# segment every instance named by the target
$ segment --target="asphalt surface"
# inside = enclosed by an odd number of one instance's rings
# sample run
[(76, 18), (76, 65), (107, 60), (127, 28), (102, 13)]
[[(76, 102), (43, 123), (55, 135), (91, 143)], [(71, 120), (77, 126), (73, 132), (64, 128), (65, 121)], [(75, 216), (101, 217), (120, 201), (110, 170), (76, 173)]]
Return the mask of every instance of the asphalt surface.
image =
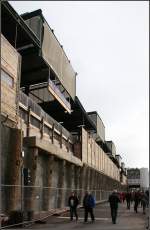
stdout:
[[(84, 210), (82, 209), (78, 210), (79, 219), (76, 223), (76, 220), (70, 221), (69, 214), (69, 212), (61, 214), (60, 216), (52, 216), (48, 218), (45, 224), (35, 224), (32, 226), (24, 228), (24, 230), (30, 229), (45, 230), (56, 230), (54, 229), (63, 230), (67, 230), (76, 229), (80, 230), (84, 229), (91, 230), (145, 230), (146, 228), (146, 215), (142, 215), (142, 210), (140, 207), (138, 213), (134, 213), (133, 209), (133, 205), (130, 210), (126, 210), (126, 204), (121, 204), (119, 205), (117, 222), (116, 224), (112, 224), (109, 205), (108, 203), (102, 203), (104, 204), (97, 205), (97, 206), (94, 211), (95, 215), (95, 221), (93, 224), (89, 216), (88, 223), (84, 223), (84, 219), (83, 218), (84, 214)], [(19, 230), (19, 228), (15, 229)]]

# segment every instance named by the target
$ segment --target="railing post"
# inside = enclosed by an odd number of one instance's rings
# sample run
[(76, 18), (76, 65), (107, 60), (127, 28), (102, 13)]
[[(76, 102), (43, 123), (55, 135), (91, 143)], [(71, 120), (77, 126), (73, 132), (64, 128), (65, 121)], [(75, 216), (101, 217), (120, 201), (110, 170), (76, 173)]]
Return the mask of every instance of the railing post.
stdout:
[(27, 137), (28, 137), (30, 133), (30, 129), (31, 117), (30, 118), (31, 114), (31, 109), (29, 105), (28, 107), (28, 112), (27, 117), (28, 115), (27, 120)]
[(61, 126), (60, 137), (60, 148), (62, 148), (62, 137), (63, 139), (62, 134), (62, 128)]
[(44, 117), (42, 117), (41, 122), (41, 126), (40, 130), (41, 134), (41, 140), (43, 138), (44, 130)]
[(52, 135), (51, 140), (52, 138), (52, 145), (54, 142), (54, 134), (55, 124), (53, 124), (52, 127)]
[(67, 150), (69, 153), (69, 138), (68, 136), (67, 143)]

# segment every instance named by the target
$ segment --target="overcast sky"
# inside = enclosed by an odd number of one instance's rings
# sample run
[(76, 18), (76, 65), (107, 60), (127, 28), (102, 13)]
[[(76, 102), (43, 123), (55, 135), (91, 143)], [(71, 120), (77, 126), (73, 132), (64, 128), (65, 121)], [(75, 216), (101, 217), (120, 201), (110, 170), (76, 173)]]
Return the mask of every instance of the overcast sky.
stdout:
[(148, 167), (149, 165), (149, 109), (148, 105), (149, 101), (149, 36), (148, 1), (117, 1), (111, 2), (95, 1), (60, 1), (10, 1), (11, 4), (19, 14), (32, 11), (41, 8), (44, 16), (60, 42), (63, 46), (66, 53), (71, 62), (74, 69), (78, 74), (77, 79), (77, 94), (86, 111), (97, 111), (105, 124), (106, 140), (112, 140), (116, 146), (117, 154), (120, 154), (127, 167)]

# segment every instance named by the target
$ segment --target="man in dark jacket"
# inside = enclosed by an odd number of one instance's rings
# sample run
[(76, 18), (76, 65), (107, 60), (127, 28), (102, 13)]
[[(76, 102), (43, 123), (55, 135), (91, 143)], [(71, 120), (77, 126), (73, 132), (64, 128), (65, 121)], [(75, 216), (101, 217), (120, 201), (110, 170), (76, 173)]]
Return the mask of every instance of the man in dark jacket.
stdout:
[(145, 192), (142, 192), (141, 197), (141, 202), (143, 209), (143, 214), (146, 214), (146, 207), (148, 203), (148, 197), (146, 193), (147, 192), (143, 193)]
[(126, 196), (127, 208), (128, 209), (130, 209), (131, 197), (131, 193), (129, 191), (127, 192), (125, 198)]
[(75, 215), (76, 219), (77, 220), (78, 220), (77, 207), (79, 203), (79, 200), (77, 196), (76, 196), (74, 192), (72, 192), (68, 200), (68, 205), (70, 208), (70, 218), (71, 222), (73, 219), (73, 215)]
[(120, 201), (119, 197), (117, 193), (117, 190), (114, 190), (112, 194), (109, 196), (109, 200), (111, 211), (112, 223), (115, 224), (116, 224), (117, 214), (118, 208), (118, 204)]
[(88, 213), (90, 213), (92, 222), (96, 221), (95, 220), (94, 213), (93, 214), (93, 209), (95, 206), (95, 200), (91, 193), (87, 192), (86, 191), (83, 201), (83, 205), (85, 212), (84, 218), (84, 222), (87, 222), (88, 218)]
[(138, 210), (138, 206), (141, 200), (141, 196), (140, 191), (136, 191), (134, 195), (134, 210), (137, 214)]

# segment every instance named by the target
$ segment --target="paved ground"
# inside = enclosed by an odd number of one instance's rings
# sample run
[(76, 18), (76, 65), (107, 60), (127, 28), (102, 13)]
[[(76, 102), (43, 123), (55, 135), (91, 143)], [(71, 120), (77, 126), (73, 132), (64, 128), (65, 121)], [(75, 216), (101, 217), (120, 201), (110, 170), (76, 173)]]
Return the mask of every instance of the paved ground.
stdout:
[[(36, 224), (31, 227), (26, 228), (24, 229), (51, 230), (56, 230), (54, 229), (63, 230), (67, 230), (76, 229), (80, 230), (84, 229), (91, 230), (145, 230), (146, 218), (146, 216), (142, 214), (142, 211), (140, 207), (139, 212), (138, 214), (134, 213), (133, 208), (131, 206), (131, 210), (127, 210), (125, 204), (120, 204), (118, 215), (118, 217), (117, 224), (112, 224), (110, 216), (110, 212), (109, 205), (107, 204), (101, 204), (96, 207), (95, 211), (95, 215), (96, 219), (95, 223), (91, 223), (90, 218), (89, 219), (88, 223), (84, 223), (83, 220), (84, 211), (85, 210), (81, 209), (78, 211), (79, 215), (79, 219), (77, 223), (75, 220), (71, 222), (69, 218), (69, 213), (62, 214), (61, 216), (53, 216), (48, 219), (46, 224)], [(19, 230), (18, 227), (17, 230)]]

